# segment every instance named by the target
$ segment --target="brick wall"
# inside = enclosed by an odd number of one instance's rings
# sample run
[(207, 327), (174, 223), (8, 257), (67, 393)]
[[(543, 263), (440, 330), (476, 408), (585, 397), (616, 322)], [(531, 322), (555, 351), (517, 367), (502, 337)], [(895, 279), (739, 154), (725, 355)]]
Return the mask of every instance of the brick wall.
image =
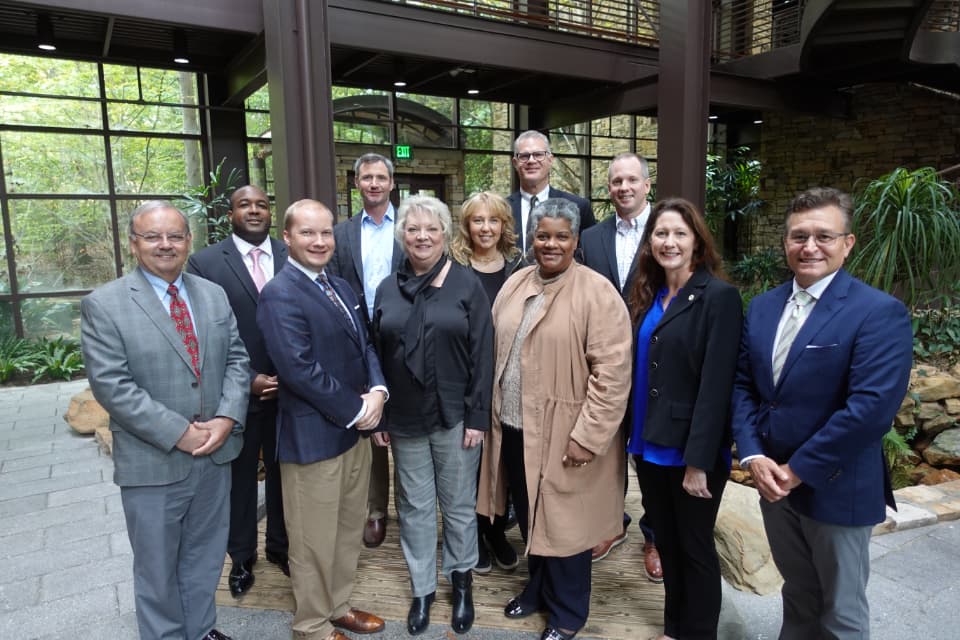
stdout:
[(850, 90), (851, 118), (838, 119), (789, 113), (764, 113), (761, 137), (760, 157), (763, 163), (761, 196), (767, 203), (765, 214), (754, 219), (745, 231), (747, 236), (742, 244), (748, 250), (779, 244), (782, 231), (782, 216), (787, 204), (798, 192), (813, 186), (832, 186), (853, 192), (858, 180), (870, 180), (901, 166), (913, 169), (930, 165), (939, 170), (960, 164), (960, 98), (907, 84), (871, 84)]

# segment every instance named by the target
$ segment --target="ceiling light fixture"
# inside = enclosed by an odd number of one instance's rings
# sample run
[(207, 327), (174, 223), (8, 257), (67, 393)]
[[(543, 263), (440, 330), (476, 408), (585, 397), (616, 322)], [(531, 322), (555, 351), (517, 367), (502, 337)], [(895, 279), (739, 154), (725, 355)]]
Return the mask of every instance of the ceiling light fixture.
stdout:
[(54, 38), (54, 32), (52, 20), (48, 14), (42, 13), (37, 15), (37, 34), (38, 48), (45, 51), (54, 51), (57, 49)]
[(466, 91), (470, 95), (478, 95), (480, 92), (480, 90), (476, 88), (471, 88)]
[(187, 40), (186, 33), (180, 29), (175, 29), (173, 32), (173, 61), (178, 64), (189, 64), (190, 62), (187, 46)]
[(754, 124), (758, 125), (763, 123), (763, 120), (761, 119), (756, 119), (758, 120), (754, 120), (753, 123)]
[(406, 87), (407, 85), (406, 81), (401, 80), (397, 80), (392, 84), (396, 87)]
[(718, 116), (716, 115), (709, 115), (708, 118), (709, 120), (714, 121), (718, 119)]

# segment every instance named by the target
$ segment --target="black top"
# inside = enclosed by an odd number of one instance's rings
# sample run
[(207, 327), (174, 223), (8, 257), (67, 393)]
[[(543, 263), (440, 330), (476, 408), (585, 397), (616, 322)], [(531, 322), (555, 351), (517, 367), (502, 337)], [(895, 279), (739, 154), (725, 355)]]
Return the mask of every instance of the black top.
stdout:
[(491, 309), (499, 292), (503, 285), (519, 266), (521, 261), (521, 256), (518, 254), (513, 260), (505, 259), (503, 268), (496, 272), (489, 273), (485, 272), (481, 272), (472, 267), (470, 268), (478, 278), (483, 288), (489, 299)]
[(442, 287), (427, 287), (422, 294), (426, 305), (423, 338), (426, 349), (426, 376), (423, 384), (417, 381), (407, 368), (403, 341), (407, 322), (414, 305), (400, 293), (396, 272), (385, 278), (378, 288), (374, 312), (374, 339), (390, 393), (390, 399), (385, 408), (387, 430), (393, 435), (426, 435), (442, 428), (451, 429), (462, 423), (467, 428), (487, 430), (490, 424), (493, 369), (493, 335), (490, 305), (481, 283), (471, 270), (452, 261)]

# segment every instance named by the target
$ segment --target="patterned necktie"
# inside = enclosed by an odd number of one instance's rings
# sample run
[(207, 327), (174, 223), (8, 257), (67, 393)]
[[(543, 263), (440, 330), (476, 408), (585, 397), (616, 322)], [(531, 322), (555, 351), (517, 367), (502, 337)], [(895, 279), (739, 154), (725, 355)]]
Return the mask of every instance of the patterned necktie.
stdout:
[(337, 297), (325, 273), (322, 273), (317, 276), (316, 281), (319, 285), (321, 289), (327, 297), (346, 319), (349, 325), (356, 331), (356, 328), (350, 315), (347, 310)]
[(260, 256), (265, 252), (261, 249), (254, 246), (249, 252), (252, 264), (251, 269), (251, 273), (252, 279), (258, 291), (261, 291), (266, 283), (266, 278), (260, 264)]
[(527, 221), (526, 232), (522, 241), (525, 249), (529, 249), (529, 244), (526, 237), (533, 233), (532, 223), (533, 211), (539, 203), (538, 197), (535, 195), (531, 197)]
[(813, 297), (804, 290), (799, 290), (791, 302), (792, 308), (784, 325), (773, 359), (773, 383), (777, 384), (788, 353), (794, 341), (801, 326), (804, 315), (804, 307), (813, 301)]
[(182, 338), (187, 352), (190, 356), (192, 367), (197, 378), (200, 379), (198, 342), (194, 331), (192, 321), (186, 304), (178, 295), (178, 288), (173, 284), (169, 284), (167, 291), (171, 298), (170, 305), (170, 314), (175, 323), (176, 329)]

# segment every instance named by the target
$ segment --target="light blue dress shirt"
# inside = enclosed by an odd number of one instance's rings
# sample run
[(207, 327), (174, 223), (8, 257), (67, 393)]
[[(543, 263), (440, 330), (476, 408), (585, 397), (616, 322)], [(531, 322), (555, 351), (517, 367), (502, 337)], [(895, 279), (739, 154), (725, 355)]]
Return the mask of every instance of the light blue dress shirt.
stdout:
[(395, 212), (391, 203), (382, 221), (379, 226), (364, 210), (361, 214), (361, 254), (364, 280), (363, 284), (364, 294), (368, 312), (368, 318), (372, 318), (375, 300), (376, 290), (381, 281), (391, 273), (394, 245), (394, 220)]

